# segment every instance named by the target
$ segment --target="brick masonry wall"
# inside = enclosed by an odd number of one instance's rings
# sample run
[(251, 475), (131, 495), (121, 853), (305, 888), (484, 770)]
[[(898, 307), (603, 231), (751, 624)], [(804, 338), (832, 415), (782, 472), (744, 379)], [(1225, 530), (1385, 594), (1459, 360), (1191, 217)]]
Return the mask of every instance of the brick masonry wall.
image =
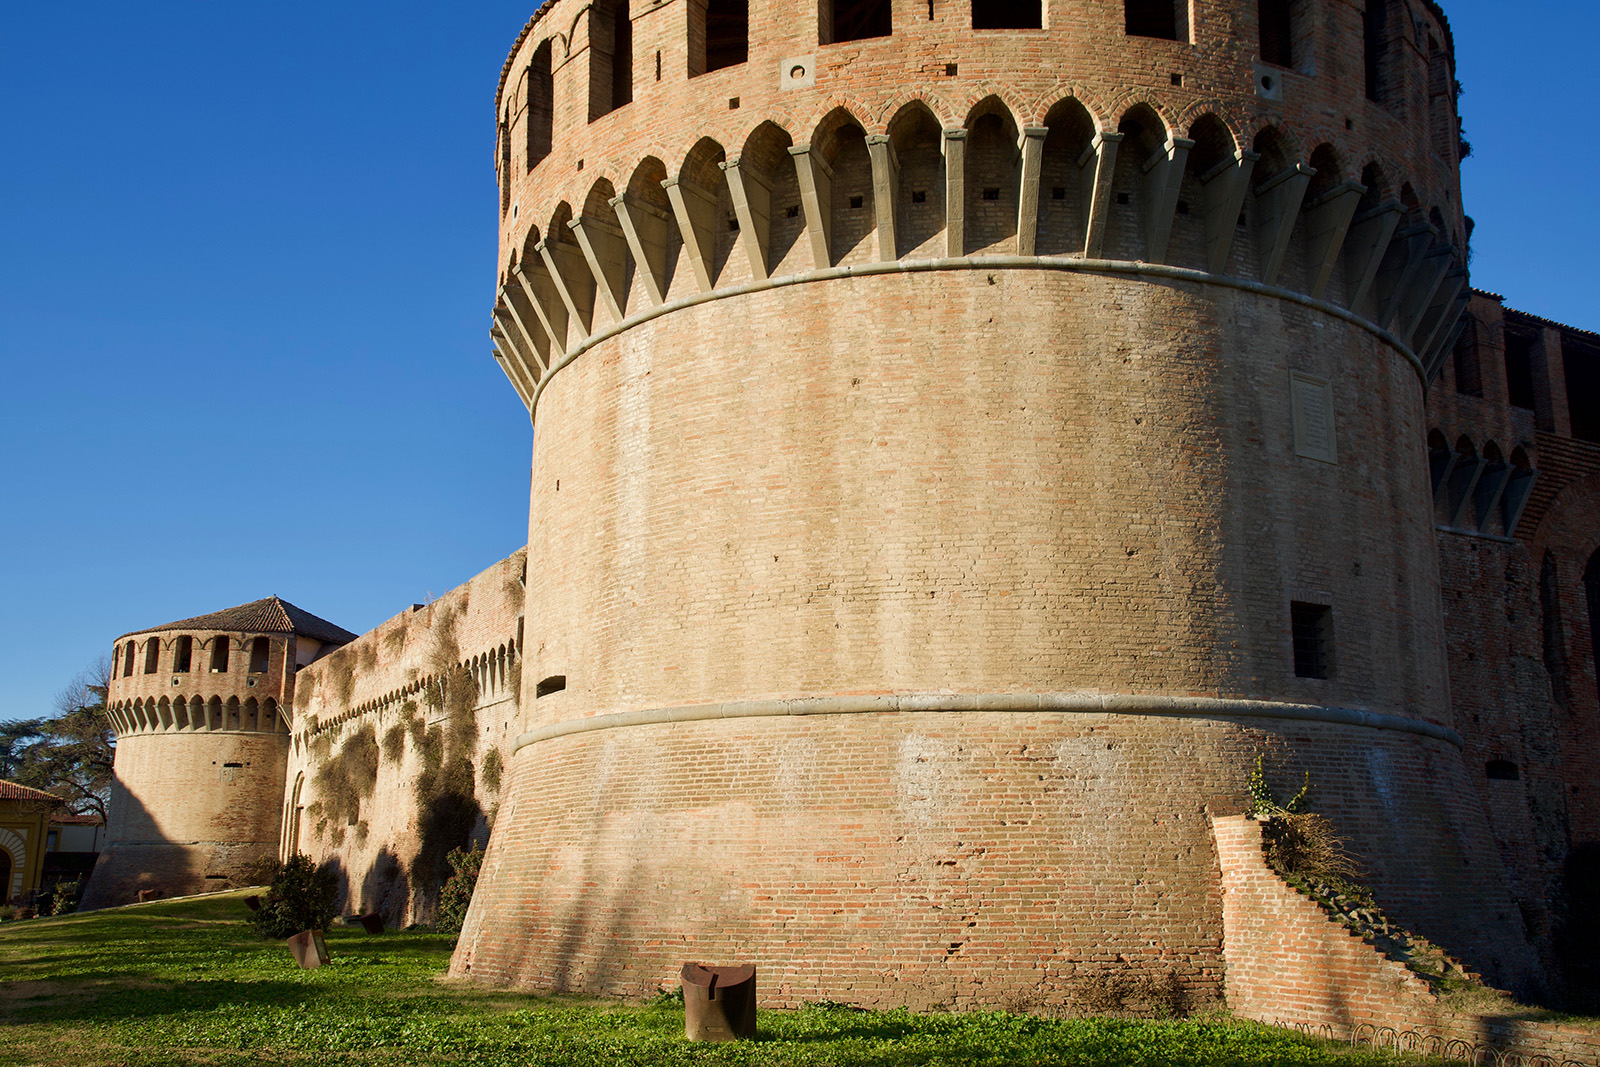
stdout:
[(1592, 1027), (1510, 1018), (1456, 1014), (1443, 1005), (1425, 980), (1360, 938), (1282, 880), (1264, 861), (1260, 823), (1242, 816), (1212, 816), (1211, 821), (1220, 871), (1228, 1007), (1237, 1015), (1269, 1023), (1297, 1023), (1329, 1028), (1339, 1038), (1386, 1028), (1517, 1052), (1526, 1057), (1541, 1055), (1581, 1063), (1600, 1063), (1600, 1035)]
[[(550, 382), (540, 403), (530, 519), (530, 638), (523, 687), (564, 675), (565, 690), (523, 704), (529, 730), (615, 713), (728, 701), (884, 693), (1107, 692), (1214, 696), (1362, 708), (1449, 725), (1425, 464), (1410, 443), (1422, 437), (1421, 386), (1411, 366), (1365, 330), (1307, 307), (1219, 286), (1070, 272), (984, 269), (864, 277), (769, 290), (674, 311), (597, 345)], [(1054, 719), (991, 713), (640, 726), (545, 740), (521, 748), (454, 972), (499, 982), (633, 993), (650, 991), (686, 959), (754, 959), (773, 977), (772, 1004), (820, 996), (866, 1003), (1076, 1005), (1114, 969), (1173, 987), (1195, 1006), (1219, 999), (1221, 915), (1203, 812), (1238, 810), (1255, 746), (1269, 746), (1286, 777), (1304, 767), (1360, 836), (1399, 912), (1486, 971), (1521, 980), (1533, 968), (1482, 814), (1454, 747), (1406, 733), (1158, 718)], [(1333, 382), (1337, 464), (1296, 456), (1287, 407), (1291, 366)], [(1291, 598), (1334, 605), (1334, 677), (1296, 678), (1287, 629)]]
[[(414, 790), (424, 762), (416, 743), (402, 725), (404, 703), (413, 701), (428, 727), (443, 726), (444, 712), (429, 707), (422, 688), (452, 667), (462, 666), (471, 674), (479, 696), (474, 705), (476, 743), (471, 753), (477, 802), (485, 812), (475, 832), (480, 844), (487, 834), (499, 794), (484, 781), (484, 761), (491, 749), (509, 757), (509, 737), (517, 730), (524, 554), (521, 550), (424, 607), (399, 614), (337, 652), (300, 672), (294, 714), (294, 744), (288, 759), (287, 790), (279, 797), (285, 812), (284, 852), (301, 850), (318, 862), (332, 862), (342, 877), (341, 906), (350, 912), (381, 910), (392, 925), (431, 919), (432, 898), (414, 877), (412, 868), (420, 846), (419, 807)], [(398, 726), (404, 736), (397, 759), (383, 753), (375, 788), (361, 799), (357, 822), (343, 827), (325, 824), (306, 810), (319, 802), (316, 770), (358, 730), (371, 726), (380, 744)]]
[[(1284, 788), (1300, 768), (1310, 769), (1322, 799), (1375, 862), (1375, 879), (1410, 920), (1507, 972), (1528, 967), (1496, 877), (1466, 857), (1487, 846), (1453, 747), (1404, 735), (1349, 727), (1108, 715), (970, 713), (831, 716), (677, 724), (609, 730), (542, 742), (520, 752), (452, 973), (500, 983), (626, 995), (652, 994), (688, 960), (759, 965), (763, 1004), (788, 1007), (818, 997), (868, 1005), (1105, 1010), (1107, 993), (1128, 1010), (1197, 1010), (1222, 1001), (1224, 968), (1222, 899), (1207, 814), (1241, 810), (1245, 774), (1259, 749)], [(1411, 838), (1404, 826), (1430, 826)]]
[(85, 909), (130, 903), (142, 889), (154, 889), (170, 897), (252, 884), (247, 874), (252, 863), (276, 853), (289, 738), (287, 732), (138, 732), (119, 737), (105, 848), (98, 858), (83, 901)]
[[(1491, 522), (1487, 538), (1442, 528), (1437, 533), (1454, 720), (1467, 742), (1465, 758), (1510, 878), (1512, 894), (1550, 975), (1546, 992), (1560, 993), (1559, 956), (1567, 858), (1574, 849), (1600, 842), (1600, 756), (1600, 714), (1583, 572), (1600, 543), (1600, 447), (1548, 429), (1567, 424), (1564, 393), (1551, 393), (1565, 378), (1557, 327), (1504, 307), (1499, 297), (1476, 292), (1470, 306), (1471, 323), (1457, 358), (1449, 359), (1429, 392), (1426, 423), (1452, 447), (1464, 436), (1480, 454), (1492, 445), (1506, 456), (1521, 447), (1540, 476), (1512, 543), (1502, 539), (1503, 527)], [(1506, 334), (1509, 327), (1540, 337), (1533, 350), (1534, 408), (1512, 406), (1507, 382)], [(1555, 572), (1552, 648), (1565, 675), (1564, 705), (1556, 701), (1545, 646), (1546, 613), (1539, 582), (1547, 552)], [(1487, 778), (1488, 761), (1504, 761), (1516, 767), (1516, 780)], [(1471, 367), (1475, 366), (1479, 396), (1471, 391)], [(1434, 518), (1446, 521), (1442, 503)]]

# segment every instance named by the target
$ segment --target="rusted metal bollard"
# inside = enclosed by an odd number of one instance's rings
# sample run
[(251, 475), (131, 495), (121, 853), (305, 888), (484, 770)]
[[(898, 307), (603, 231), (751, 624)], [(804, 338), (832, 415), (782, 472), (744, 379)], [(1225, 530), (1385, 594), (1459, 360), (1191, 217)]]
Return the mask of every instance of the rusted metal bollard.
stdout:
[(315, 969), (328, 963), (330, 959), (323, 932), (319, 930), (307, 930), (288, 938), (286, 942), (298, 965), (304, 969)]
[(756, 1036), (756, 969), (754, 965), (713, 967), (689, 962), (683, 966), (681, 973), (685, 1010), (685, 1030), (687, 1038), (694, 1041), (722, 1042), (741, 1038), (752, 1039)]

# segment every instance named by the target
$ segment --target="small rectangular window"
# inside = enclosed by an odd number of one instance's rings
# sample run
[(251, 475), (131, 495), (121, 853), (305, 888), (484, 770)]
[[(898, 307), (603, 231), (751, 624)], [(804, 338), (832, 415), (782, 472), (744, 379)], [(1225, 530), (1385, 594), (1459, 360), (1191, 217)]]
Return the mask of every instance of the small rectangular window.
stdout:
[(268, 670), (269, 647), (268, 638), (258, 637), (253, 639), (251, 648), (250, 673), (264, 673)]
[(1508, 402), (1513, 406), (1532, 410), (1536, 407), (1533, 373), (1534, 350), (1539, 340), (1538, 334), (1520, 334), (1507, 330), (1505, 337), (1505, 361), (1508, 396)]
[(49, 830), (47, 834), (45, 851), (52, 852), (59, 850), (59, 831), (53, 830)]
[(1260, 57), (1263, 62), (1283, 67), (1293, 67), (1292, 24), (1290, 0), (1258, 0), (1258, 8), (1260, 39)]
[(1568, 404), (1573, 436), (1581, 440), (1600, 443), (1600, 346), (1583, 340), (1573, 335), (1563, 334), (1561, 349)]
[(146, 648), (144, 674), (153, 674), (157, 672), (159, 665), (159, 659), (160, 643), (158, 638), (152, 637), (146, 641)]
[(1125, 0), (1125, 31), (1127, 35), (1172, 40), (1182, 40), (1187, 38), (1187, 13), (1181, 19), (1178, 10), (1184, 0)]
[(1470, 326), (1463, 332), (1454, 349), (1455, 390), (1458, 394), (1480, 398), (1483, 394), (1476, 330)]
[(819, 43), (828, 44), (890, 36), (892, 32), (891, 9), (890, 0), (819, 0)]
[(1325, 679), (1332, 676), (1332, 607), (1295, 601), (1291, 605), (1291, 621), (1294, 665), (1296, 677)]
[(227, 673), (229, 665), (230, 640), (226, 637), (219, 636), (213, 640), (210, 670), (214, 673)]
[(188, 673), (191, 669), (192, 649), (193, 641), (192, 637), (185, 635), (177, 638), (175, 645), (173, 672), (178, 673)]
[(123, 677), (128, 677), (132, 676), (134, 669), (135, 650), (136, 646), (134, 642), (128, 641), (124, 647)]
[(1042, 0), (973, 0), (971, 7), (971, 27), (976, 30), (1033, 29), (1043, 28)]

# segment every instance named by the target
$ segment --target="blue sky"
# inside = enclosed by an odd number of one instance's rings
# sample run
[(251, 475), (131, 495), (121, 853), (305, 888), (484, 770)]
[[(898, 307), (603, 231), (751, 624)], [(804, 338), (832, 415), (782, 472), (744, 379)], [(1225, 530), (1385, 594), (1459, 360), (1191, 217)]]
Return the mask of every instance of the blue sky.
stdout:
[[(496, 209), (492, 96), (501, 64), (534, 1), (460, 4), (281, 0), (269, 5), (163, 0), (147, 4), (7, 4), (0, 19), (0, 363), (7, 386), (0, 423), (0, 720), (47, 713), (54, 693), (125, 631), (276, 594), (358, 632), (469, 577), (524, 543), (529, 435), (525, 415), (488, 354), (485, 332), (494, 281)], [(1464, 166), (1466, 210), (1477, 220), (1473, 282), (1536, 314), (1600, 329), (1593, 250), (1600, 245), (1600, 215), (1589, 189), (1600, 166), (1600, 151), (1571, 116), (1582, 112), (1600, 6), (1575, 0), (1526, 0), (1513, 8), (1483, 0), (1446, 0), (1457, 35), (1464, 115), (1476, 155)]]

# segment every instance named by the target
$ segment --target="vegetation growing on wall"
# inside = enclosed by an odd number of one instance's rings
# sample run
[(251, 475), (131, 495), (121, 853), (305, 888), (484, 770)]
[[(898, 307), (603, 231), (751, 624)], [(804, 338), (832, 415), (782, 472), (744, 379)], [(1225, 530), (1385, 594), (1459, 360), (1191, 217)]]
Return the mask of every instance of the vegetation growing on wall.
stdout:
[(382, 742), (382, 752), (385, 759), (391, 763), (398, 763), (403, 757), (406, 733), (406, 725), (402, 723), (396, 723), (385, 732)]
[(482, 784), (488, 793), (498, 793), (501, 787), (503, 772), (503, 760), (498, 749), (491, 748), (483, 757), (480, 775)]
[(355, 824), (359, 821), (361, 801), (371, 796), (376, 784), (380, 753), (373, 726), (366, 724), (359, 727), (341, 747), (337, 756), (327, 758), (315, 772), (313, 783), (324, 812), (336, 827)]
[(420, 749), (423, 764), (415, 781), (419, 846), (411, 864), (412, 891), (422, 898), (423, 906), (435, 895), (448, 872), (447, 857), (451, 850), (466, 845), (483, 811), (476, 798), (472, 758), (475, 751), (477, 688), (469, 672), (460, 664), (434, 676), (424, 691), (425, 701), (444, 721), (429, 728)]

